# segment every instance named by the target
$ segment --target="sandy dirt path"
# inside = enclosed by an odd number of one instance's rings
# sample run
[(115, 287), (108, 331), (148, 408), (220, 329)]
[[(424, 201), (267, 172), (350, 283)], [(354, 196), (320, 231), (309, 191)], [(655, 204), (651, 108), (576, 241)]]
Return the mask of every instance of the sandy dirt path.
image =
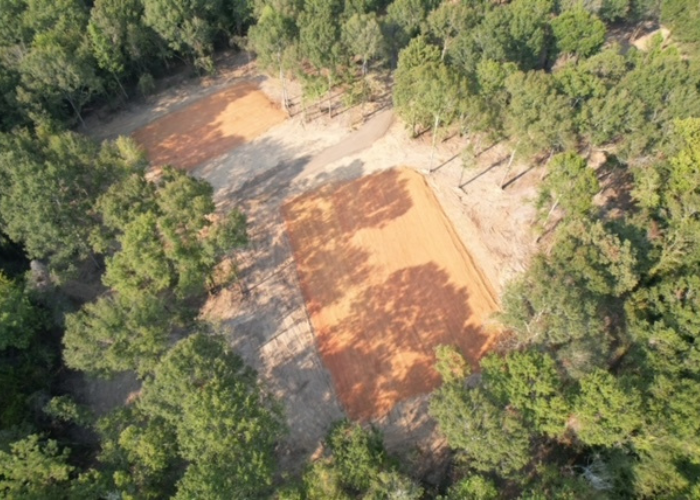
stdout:
[(308, 176), (317, 173), (329, 164), (345, 158), (349, 156), (357, 154), (373, 145), (375, 141), (383, 137), (388, 131), (394, 120), (393, 110), (387, 109), (379, 112), (357, 130), (336, 144), (327, 148), (318, 154), (305, 166), (302, 175)]

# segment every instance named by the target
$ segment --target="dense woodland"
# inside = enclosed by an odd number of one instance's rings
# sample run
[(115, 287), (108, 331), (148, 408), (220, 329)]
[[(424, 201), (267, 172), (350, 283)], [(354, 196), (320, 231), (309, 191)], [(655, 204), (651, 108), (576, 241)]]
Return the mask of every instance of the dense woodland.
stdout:
[[(94, 0), (0, 0), (0, 380), (0, 496), (12, 499), (186, 498), (199, 499), (389, 499), (700, 498), (700, 3), (688, 0), (452, 0)], [(434, 144), (449, 133), (468, 137), (463, 166), (472, 169), (484, 148), (504, 140), (517, 158), (546, 168), (537, 202), (542, 249), (526, 273), (507, 287), (498, 320), (509, 334), (475, 373), (449, 345), (436, 352), (443, 385), (433, 393), (430, 411), (453, 451), (451, 468), (440, 484), (424, 483), (385, 451), (379, 432), (342, 421), (327, 435), (326, 454), (297, 477), (278, 470), (275, 449), (284, 435), (284, 401), (275, 401), (213, 327), (196, 320), (205, 293), (217, 283), (215, 265), (247, 242), (245, 214), (215, 215), (211, 186), (168, 168), (157, 178), (146, 178), (147, 159), (131, 140), (123, 138), (98, 144), (81, 134), (84, 113), (114, 109), (154, 91), (159, 78), (175, 71), (215, 72), (215, 52), (232, 47), (256, 52), (260, 66), (284, 82), (301, 81), (306, 104), (343, 87), (349, 103), (363, 105), (387, 85), (383, 76), (392, 71), (394, 108), (412, 134), (430, 133)], [(98, 419), (71, 398), (61, 381), (75, 370), (99, 378), (134, 370), (144, 384), (136, 403)], [(644, 52), (624, 43), (639, 27), (661, 23), (672, 31), (669, 43), (657, 37)], [(605, 162), (594, 170), (588, 162), (592, 152), (604, 153)], [(616, 196), (600, 197), (603, 186), (613, 186)], [(75, 291), (90, 285), (90, 298)]]

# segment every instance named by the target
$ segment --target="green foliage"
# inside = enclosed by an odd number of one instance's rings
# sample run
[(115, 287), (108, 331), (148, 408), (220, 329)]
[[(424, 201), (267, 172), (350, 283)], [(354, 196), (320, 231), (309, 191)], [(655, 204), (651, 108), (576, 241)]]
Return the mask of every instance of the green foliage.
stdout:
[(133, 369), (144, 375), (152, 370), (160, 356), (166, 351), (170, 330), (177, 322), (177, 317), (168, 312), (167, 307), (159, 297), (139, 291), (138, 295), (126, 297), (118, 296), (103, 296), (93, 303), (87, 304), (78, 312), (66, 316), (66, 331), (63, 339), (64, 349), (64, 358), (68, 366), (96, 375), (107, 376), (113, 373)]
[(552, 253), (554, 262), (562, 274), (569, 273), (571, 282), (580, 288), (602, 296), (620, 297), (634, 290), (640, 280), (637, 252), (631, 241), (622, 238), (604, 226), (602, 222), (587, 222), (580, 220), (564, 225), (558, 234), (557, 244)]
[(600, 191), (596, 172), (587, 165), (586, 160), (575, 153), (569, 152), (556, 155), (552, 158), (548, 168), (549, 173), (545, 181), (541, 184), (538, 204), (541, 211), (550, 211), (550, 204), (559, 205), (565, 210), (568, 218), (576, 219), (588, 215), (593, 209), (592, 197)]
[(444, 60), (453, 41), (462, 32), (472, 27), (474, 17), (469, 4), (465, 2), (442, 2), (438, 7), (429, 14), (426, 21), (431, 35), (438, 39), (442, 43), (441, 59)]
[(523, 151), (535, 153), (544, 150), (554, 151), (565, 150), (575, 143), (573, 111), (566, 98), (557, 91), (552, 78), (543, 72), (532, 72), (524, 73), (518, 72), (510, 75), (506, 80), (505, 84), (510, 96), (510, 101), (508, 109), (507, 125), (512, 135), (518, 138), (521, 142)]
[(192, 300), (204, 294), (208, 280), (219, 257), (246, 243), (245, 216), (234, 208), (223, 220), (212, 227), (211, 219), (214, 208), (211, 185), (167, 167), (156, 185), (146, 181), (141, 166), (143, 159), (141, 153), (123, 146), (130, 155), (120, 153), (129, 159), (128, 163), (136, 165), (135, 172), (112, 185), (94, 204), (101, 217), (101, 224), (93, 229), (89, 237), (96, 250), (113, 252), (106, 259), (106, 270), (101, 281), (112, 290), (78, 312), (67, 316), (64, 355), (68, 366), (104, 376), (120, 371), (134, 369), (144, 376), (152, 371), (161, 355), (167, 350), (169, 338), (175, 328), (187, 326), (195, 317), (197, 311), (190, 306)]
[(429, 4), (434, 3), (427, 0), (395, 0), (387, 7), (387, 14), (383, 26), (386, 38), (393, 56), (395, 57), (403, 47), (413, 40), (420, 30), (429, 12)]
[(34, 305), (30, 302), (29, 298), (19, 284), (7, 278), (4, 274), (0, 273), (0, 351), (10, 348), (25, 349), (29, 346), (36, 331), (41, 324), (41, 314)]
[(361, 498), (367, 500), (418, 500), (423, 498), (423, 490), (417, 484), (397, 470), (396, 466), (386, 453), (380, 433), (373, 428), (365, 429), (359, 425), (342, 420), (334, 426), (326, 440), (328, 455), (311, 465), (304, 475), (302, 483), (299, 487), (286, 490), (279, 498), (290, 499), (304, 498), (310, 500), (348, 500), (352, 498)]
[(297, 28), (293, 18), (275, 9), (267, 4), (259, 16), (257, 24), (251, 27), (248, 33), (249, 40), (258, 57), (259, 63), (266, 68), (276, 68), (282, 74), (288, 67), (289, 58), (285, 57), (285, 53), (290, 51), (297, 36)]
[(700, 44), (700, 6), (694, 3), (683, 0), (663, 0), (661, 3), (661, 22), (672, 30), (673, 37), (682, 42), (693, 44)]
[(362, 75), (364, 76), (367, 70), (367, 63), (379, 55), (382, 48), (383, 40), (383, 36), (375, 14), (355, 14), (348, 19), (342, 27), (342, 39), (350, 54), (362, 60)]
[[(172, 292), (179, 300), (203, 294), (207, 278), (216, 260), (212, 246), (206, 243), (201, 236), (201, 231), (210, 225), (209, 217), (214, 210), (211, 185), (172, 169), (166, 169), (155, 191), (136, 179), (132, 183), (134, 195), (153, 193), (153, 199), (132, 205), (128, 212), (120, 212), (121, 222), (111, 215), (115, 212), (108, 213), (107, 222), (111, 224), (127, 223), (120, 229), (124, 232), (117, 237), (121, 250), (108, 259), (103, 282), (124, 297), (140, 296), (145, 292), (155, 295)], [(117, 191), (102, 200), (102, 207), (112, 209), (130, 201), (132, 197)], [(241, 233), (240, 223), (227, 231), (223, 226), (219, 239)]]
[(603, 20), (610, 22), (617, 22), (626, 18), (630, 13), (632, 1), (630, 0), (602, 0), (598, 13)]
[(599, 50), (605, 41), (606, 29), (604, 23), (598, 19), (595, 15), (589, 13), (581, 6), (571, 10), (565, 11), (551, 22), (552, 29), (556, 42), (557, 49), (562, 53), (569, 54), (573, 54), (583, 57), (589, 57)]
[(580, 379), (581, 389), (574, 403), (573, 414), (576, 421), (572, 425), (578, 438), (584, 443), (591, 446), (620, 446), (626, 443), (641, 424), (641, 402), (638, 394), (630, 387), (625, 387), (620, 381), (607, 372), (600, 370), (596, 370)]
[(700, 281), (697, 276), (677, 276), (666, 279), (651, 287), (640, 290), (629, 303), (628, 312), (633, 322), (631, 328), (638, 340), (646, 346), (646, 361), (655, 371), (678, 377), (686, 374), (700, 377), (700, 359), (695, 348), (700, 332), (700, 322), (698, 322)]
[(92, 215), (97, 198), (115, 182), (137, 167), (139, 159), (133, 157), (126, 146), (129, 142), (124, 140), (98, 148), (91, 140), (69, 132), (51, 135), (46, 131), (40, 131), (36, 138), (25, 132), (6, 137), (0, 153), (0, 172), (3, 182), (0, 192), (0, 216), (4, 230), (13, 240), (23, 244), (30, 258), (48, 260), (52, 271), (68, 276), (76, 264), (92, 255), (88, 237), (97, 223)]
[(40, 121), (47, 116), (67, 118), (64, 107), (67, 103), (81, 121), (81, 108), (94, 94), (99, 92), (102, 84), (96, 73), (96, 68), (86, 42), (85, 29), (87, 22), (87, 9), (79, 0), (61, 0), (55, 3), (39, 0), (30, 2), (18, 1), (4, 14), (3, 24), (9, 27), (0, 43), (0, 60), (17, 75), (18, 83), (15, 94), (9, 98), (21, 108), (19, 114)]
[(470, 368), (466, 361), (455, 347), (441, 345), (436, 348), (436, 362), (435, 369), (441, 376), (443, 382), (448, 384), (457, 382), (466, 378), (470, 373)]
[(677, 135), (680, 139), (678, 154), (668, 162), (661, 162), (638, 173), (634, 196), (646, 210), (650, 222), (662, 232), (664, 238), (654, 238), (653, 243), (658, 253), (657, 261), (650, 274), (666, 274), (685, 269), (692, 269), (700, 260), (697, 250), (698, 221), (693, 215), (700, 191), (700, 171), (697, 167), (700, 163), (700, 119), (691, 119), (676, 122)]
[(606, 329), (606, 309), (610, 304), (606, 299), (571, 285), (570, 278), (565, 266), (560, 267), (542, 257), (538, 257), (534, 260), (526, 274), (508, 286), (502, 300), (502, 311), (499, 315), (499, 320), (516, 334), (516, 342), (521, 345), (546, 345), (558, 348), (557, 358), (572, 375), (579, 376), (594, 366), (604, 365), (612, 338)]
[(182, 464), (177, 454), (177, 445), (174, 430), (161, 419), (149, 419), (144, 413), (133, 407), (121, 408), (99, 420), (96, 426), (100, 436), (101, 450), (98, 459), (109, 476), (110, 488), (119, 491), (124, 498), (135, 498), (154, 499), (169, 496), (174, 492), (174, 483), (177, 479), (177, 470)]
[(210, 56), (213, 50), (213, 44), (216, 31), (221, 30), (229, 33), (229, 15), (226, 11), (226, 5), (221, 1), (213, 1), (197, 0), (189, 2), (178, 0), (143, 0), (144, 10), (143, 21), (163, 38), (173, 50), (191, 54), (202, 69), (207, 64), (211, 63)]
[(300, 49), (304, 57), (319, 71), (323, 70), (330, 75), (336, 71), (340, 56), (341, 47), (340, 42), (341, 36), (340, 25), (335, 21), (340, 14), (342, 7), (340, 1), (314, 0), (305, 0), (304, 12), (300, 18)]
[(482, 360), (482, 382), (485, 388), (498, 402), (518, 411), (529, 425), (540, 433), (555, 437), (561, 436), (565, 429), (565, 425), (570, 409), (563, 381), (557, 371), (556, 363), (550, 356), (533, 351), (511, 353), (506, 357), (488, 356)]
[[(433, 393), (430, 404), (430, 414), (437, 420), (440, 430), (452, 448), (459, 450), (471, 468), (480, 471), (495, 471), (504, 476), (514, 475), (527, 464), (530, 445), (530, 436), (520, 415), (506, 410), (503, 401), (493, 397), (487, 384), (473, 388), (467, 388), (462, 379), (454, 379), (445, 383)], [(482, 376), (487, 380), (485, 372)]]
[(213, 246), (212, 253), (216, 255), (224, 255), (228, 253), (232, 250), (243, 246), (248, 243), (247, 226), (247, 220), (245, 214), (237, 209), (233, 209), (221, 220), (215, 224), (211, 230), (211, 233), (207, 239), (207, 243)]
[(449, 125), (455, 118), (459, 108), (459, 102), (465, 90), (463, 83), (454, 71), (440, 60), (439, 50), (435, 46), (428, 44), (421, 38), (416, 38), (399, 54), (399, 65), (395, 75), (394, 103), (398, 111), (416, 135), (416, 126), (431, 126), (434, 141), (440, 126)]
[(145, 69), (155, 65), (149, 59), (155, 56), (165, 56), (165, 50), (157, 36), (150, 28), (146, 27), (143, 21), (144, 6), (140, 0), (117, 1), (113, 0), (97, 0), (90, 11), (90, 19), (87, 27), (92, 53), (99, 68), (111, 74), (119, 86), (121, 80), (137, 73), (142, 73)]
[(348, 422), (344, 421), (334, 427), (327, 438), (327, 442), (333, 457), (333, 463), (342, 485), (350, 490), (361, 491), (368, 489), (374, 477), (385, 463), (386, 459), (381, 435), (374, 428), (366, 431), (357, 425), (353, 425)]
[(145, 383), (140, 407), (149, 417), (161, 419), (175, 431), (180, 456), (189, 462), (185, 475), (178, 484), (178, 498), (249, 498), (258, 496), (269, 487), (274, 471), (274, 447), (284, 427), (277, 407), (258, 385), (253, 371), (245, 366), (239, 357), (229, 352), (221, 339), (197, 333), (177, 344), (165, 357), (154, 373), (154, 378)]
[(495, 485), (489, 480), (479, 475), (472, 475), (451, 486), (444, 500), (496, 500), (498, 497), (498, 491)]
[(546, 50), (549, 44), (549, 38), (547, 18), (554, 8), (554, 2), (550, 0), (516, 0), (504, 7), (493, 9), (486, 14), (483, 21), (478, 27), (474, 35), (477, 45), (485, 58), (501, 62), (515, 62), (522, 71), (542, 68), (547, 56)]
[(426, 110), (425, 106), (421, 106), (419, 100), (414, 97), (428, 89), (424, 82), (432, 71), (439, 67), (440, 53), (437, 47), (426, 42), (424, 38), (420, 37), (412, 40), (410, 44), (400, 53), (398, 65), (395, 75), (395, 85), (393, 95), (394, 104), (398, 112), (416, 135), (416, 126), (430, 122), (430, 110)]
[(0, 495), (9, 500), (48, 500), (65, 498), (69, 481), (74, 468), (67, 463), (69, 451), (66, 449), (60, 450), (55, 440), (43, 440), (39, 435), (33, 434), (21, 440), (12, 443), (8, 451), (0, 450)]
[(78, 404), (69, 396), (64, 395), (53, 397), (44, 407), (42, 411), (54, 419), (66, 423), (70, 423), (86, 427), (92, 423), (94, 418), (89, 409)]
[(619, 141), (620, 156), (624, 159), (633, 159), (649, 154), (663, 144), (666, 137), (665, 133), (675, 119), (700, 115), (700, 94), (697, 87), (698, 76), (673, 48), (663, 49), (660, 39), (656, 39), (651, 48), (645, 53), (629, 51), (626, 62), (629, 70), (610, 90), (605, 97), (591, 99), (583, 108), (581, 114), (582, 128), (594, 145), (600, 146)]

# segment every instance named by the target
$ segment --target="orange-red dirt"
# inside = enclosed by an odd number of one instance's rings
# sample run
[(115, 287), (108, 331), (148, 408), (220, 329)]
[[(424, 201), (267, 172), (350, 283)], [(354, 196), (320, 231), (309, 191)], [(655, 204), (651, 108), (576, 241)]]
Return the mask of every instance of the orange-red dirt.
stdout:
[(474, 367), (493, 339), (482, 328), (482, 324), (498, 307), (493, 290), (472, 261), (424, 178), (417, 172), (406, 169), (393, 169), (348, 183), (327, 186), (318, 191), (305, 194), (286, 203), (283, 211), (304, 295), (314, 328), (320, 353), (334, 380), (337, 394), (350, 418), (362, 420), (383, 417), (399, 401), (431, 391), (441, 382), (433, 367), (435, 347), (442, 344), (457, 346)]
[(157, 166), (170, 165), (184, 169), (188, 169), (257, 137), (275, 125), (283, 121), (286, 115), (261, 92), (255, 83), (243, 83), (206, 97), (181, 110), (173, 112), (136, 131), (133, 135), (134, 139), (146, 149), (152, 165)]

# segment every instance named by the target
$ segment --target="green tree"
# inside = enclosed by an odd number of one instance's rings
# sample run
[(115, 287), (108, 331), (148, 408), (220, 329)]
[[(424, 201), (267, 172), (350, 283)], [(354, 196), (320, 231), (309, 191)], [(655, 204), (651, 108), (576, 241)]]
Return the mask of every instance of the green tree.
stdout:
[(441, 41), (442, 46), (441, 55), (441, 60), (445, 60), (449, 48), (454, 39), (464, 30), (470, 28), (471, 15), (470, 6), (467, 2), (443, 2), (427, 16), (427, 24), (432, 35)]
[(156, 418), (151, 419), (137, 408), (133, 406), (127, 406), (116, 410), (98, 420), (96, 427), (100, 437), (100, 451), (98, 458), (107, 475), (110, 490), (119, 492), (125, 498), (136, 498), (153, 499), (173, 496), (175, 483), (180, 475), (183, 463), (178, 454), (176, 437), (173, 428), (160, 419)]
[(450, 487), (447, 494), (443, 500), (496, 500), (498, 497), (498, 491), (495, 485), (489, 480), (479, 475), (472, 475), (463, 479)]
[(564, 209), (568, 217), (574, 219), (587, 216), (593, 209), (593, 196), (599, 192), (600, 188), (596, 173), (593, 169), (588, 167), (585, 159), (572, 152), (557, 154), (552, 158), (548, 166), (549, 173), (545, 181), (540, 187), (540, 192), (538, 204), (543, 216), (547, 210), (546, 220), (550, 217), (552, 212), (559, 206)]
[(430, 124), (432, 112), (424, 103), (424, 99), (415, 98), (419, 96), (423, 97), (432, 90), (429, 87), (432, 76), (430, 72), (441, 67), (439, 49), (435, 46), (427, 43), (423, 37), (419, 37), (412, 40), (410, 44), (400, 53), (398, 66), (395, 75), (395, 86), (393, 94), (393, 98), (397, 111), (411, 128), (413, 137), (417, 134), (417, 126)]
[(540, 255), (535, 259), (525, 274), (508, 285), (502, 298), (502, 310), (498, 319), (515, 333), (516, 345), (544, 345), (557, 350), (557, 359), (571, 375), (578, 377), (595, 366), (605, 365), (612, 338), (607, 329), (606, 311), (607, 297), (602, 297), (587, 290), (572, 286), (565, 266), (558, 267)]
[(286, 79), (286, 74), (291, 68), (293, 45), (297, 36), (297, 28), (292, 18), (266, 4), (259, 17), (257, 24), (251, 27), (248, 34), (251, 45), (258, 55), (258, 59), (261, 65), (268, 68), (274, 67), (277, 69), (283, 90), (282, 105), (285, 110), (289, 111), (289, 103)]
[(341, 12), (342, 5), (339, 1), (317, 0), (306, 0), (303, 14), (299, 17), (300, 35), (300, 47), (301, 53), (316, 69), (326, 77), (327, 83), (328, 113), (332, 119), (332, 89), (335, 76), (337, 72), (342, 50), (340, 25), (337, 20)]
[(670, 27), (674, 37), (680, 41), (696, 45), (700, 43), (700, 7), (691, 2), (690, 3), (682, 0), (665, 0), (661, 2), (661, 22)]
[(102, 83), (95, 73), (95, 66), (87, 43), (85, 30), (88, 20), (86, 7), (77, 0), (62, 0), (58, 2), (49, 2), (42, 0), (28, 3), (22, 15), (22, 23), (26, 27), (21, 40), (15, 41), (18, 45), (27, 47), (17, 59), (17, 66), (20, 76), (20, 87), (18, 91), (18, 99), (31, 109), (36, 116), (48, 111), (52, 116), (62, 116), (61, 108), (65, 103), (69, 104), (78, 119), (82, 123), (81, 111), (84, 104), (101, 91)]
[(428, 14), (431, 9), (436, 2), (428, 0), (395, 0), (387, 7), (387, 14), (383, 22), (384, 36), (391, 51), (392, 61), (395, 63), (400, 50), (413, 40), (418, 33)]
[(600, 49), (605, 41), (606, 29), (604, 23), (595, 16), (586, 11), (583, 6), (574, 9), (565, 11), (551, 22), (552, 29), (556, 42), (557, 49), (563, 54), (574, 54), (580, 57), (589, 57)]
[(113, 150), (107, 145), (101, 151), (90, 139), (68, 132), (52, 135), (41, 129), (35, 137), (25, 131), (5, 138), (0, 153), (0, 171), (3, 181), (0, 191), (0, 216), (4, 230), (12, 240), (23, 244), (30, 259), (48, 259), (51, 269), (66, 276), (81, 261), (92, 255), (88, 237), (96, 223), (91, 215), (96, 199), (114, 182), (126, 174), (132, 166), (128, 158), (120, 157), (120, 149)]
[(532, 72), (524, 73), (519, 72), (509, 75), (505, 82), (510, 98), (507, 114), (506, 123), (511, 136), (520, 140), (519, 149), (525, 152), (534, 153), (544, 150), (549, 151), (565, 150), (575, 143), (573, 111), (567, 99), (557, 91), (554, 80), (551, 76), (543, 72)]
[(286, 489), (279, 498), (305, 498), (311, 500), (344, 500), (354, 498), (362, 498), (368, 500), (381, 500), (394, 499), (417, 500), (423, 497), (423, 490), (412, 480), (400, 472), (385, 450), (381, 434), (373, 428), (366, 429), (358, 424), (353, 424), (347, 421), (340, 421), (333, 426), (326, 440), (326, 455), (312, 464), (304, 474), (300, 485)]
[(575, 421), (572, 425), (578, 438), (584, 443), (591, 446), (620, 446), (626, 444), (641, 425), (641, 402), (638, 394), (630, 387), (626, 387), (617, 379), (609, 373), (602, 370), (596, 370), (580, 379), (581, 390), (574, 403), (573, 412)]
[[(433, 393), (430, 404), (430, 413), (437, 421), (440, 429), (451, 447), (459, 451), (468, 461), (469, 466), (476, 470), (486, 472), (495, 471), (504, 476), (514, 475), (525, 466), (529, 460), (530, 436), (519, 415), (506, 411), (505, 406), (489, 397), (488, 390), (482, 387), (466, 388), (463, 379), (459, 379), (454, 376), (455, 370), (447, 367), (454, 366), (454, 362), (443, 362), (437, 366), (443, 371), (443, 385)], [(439, 360), (443, 360), (451, 351), (438, 351)]]
[(23, 349), (28, 348), (36, 331), (41, 324), (41, 314), (30, 301), (27, 295), (18, 283), (14, 282), (0, 272), (0, 351), (10, 348)]
[(66, 498), (70, 481), (74, 468), (68, 464), (69, 449), (59, 449), (57, 442), (53, 440), (43, 440), (38, 434), (33, 434), (11, 444), (9, 451), (0, 450), (0, 492), (4, 498), (11, 500), (37, 500), (44, 499), (49, 500)]
[(570, 410), (570, 404), (567, 400), (564, 383), (558, 372), (555, 360), (548, 355), (532, 351), (513, 352), (503, 358), (493, 355), (486, 356), (481, 363), (484, 387), (499, 401), (520, 413), (525, 421), (538, 432), (555, 438), (563, 435)]
[(143, 23), (143, 4), (138, 0), (117, 1), (113, 0), (97, 0), (91, 9), (89, 22), (87, 27), (92, 53), (99, 68), (110, 74), (124, 97), (128, 97), (122, 84), (123, 80), (142, 72), (153, 65), (153, 56), (165, 57), (165, 48), (152, 30)]
[(183, 322), (177, 312), (169, 311), (161, 298), (148, 293), (141, 292), (127, 297), (120, 295), (100, 297), (96, 302), (87, 304), (78, 312), (66, 316), (66, 331), (63, 338), (64, 350), (63, 354), (67, 365), (91, 374), (107, 376), (117, 372), (136, 369), (142, 376), (152, 371), (158, 359), (167, 349), (171, 329)]
[(333, 465), (338, 472), (341, 483), (346, 487), (352, 490), (359, 491), (367, 490), (374, 478), (385, 464), (387, 458), (385, 454), (382, 437), (375, 429), (365, 430), (358, 425), (353, 425), (346, 421), (338, 424), (331, 430), (327, 439), (328, 445), (333, 456)]
[(197, 314), (194, 300), (203, 296), (213, 269), (219, 258), (247, 241), (245, 216), (235, 209), (213, 226), (211, 221), (214, 210), (211, 186), (182, 172), (165, 168), (157, 184), (145, 181), (141, 153), (126, 148), (129, 165), (136, 164), (135, 171), (110, 187), (94, 204), (102, 222), (91, 232), (90, 239), (98, 250), (111, 252), (105, 260), (106, 268), (102, 281), (111, 291), (78, 312), (67, 316), (64, 355), (68, 366), (99, 375), (109, 375), (116, 372), (135, 368), (142, 377), (152, 371), (161, 355), (166, 351), (171, 334), (175, 328), (187, 327)]
[(275, 447), (283, 429), (283, 422), (278, 407), (260, 387), (252, 370), (244, 365), (241, 359), (226, 348), (222, 339), (202, 334), (196, 334), (178, 343), (165, 357), (155, 372), (152, 380), (145, 381), (140, 407), (151, 418), (161, 418), (175, 430), (179, 453), (189, 464), (184, 476), (178, 484), (177, 498), (246, 498), (257, 497), (269, 488), (275, 468)]
[(349, 49), (352, 55), (360, 58), (362, 62), (361, 75), (363, 80), (367, 72), (367, 64), (380, 53), (383, 41), (380, 27), (374, 14), (355, 14), (344, 23), (342, 30), (342, 34), (344, 42)]
[(542, 68), (547, 58), (547, 49), (549, 45), (549, 38), (547, 18), (554, 8), (554, 2), (550, 0), (517, 0), (505, 6), (493, 9), (486, 14), (483, 21), (476, 29), (473, 36), (484, 57), (499, 62), (515, 62), (522, 71)]
[(159, 34), (168, 44), (171, 49), (183, 53), (193, 55), (197, 66), (207, 71), (213, 71), (213, 62), (211, 58), (215, 36), (219, 30), (230, 35), (231, 14), (226, 10), (229, 5), (220, 0), (211, 1), (197, 0), (190, 2), (185, 2), (181, 0), (144, 0), (144, 22)]

